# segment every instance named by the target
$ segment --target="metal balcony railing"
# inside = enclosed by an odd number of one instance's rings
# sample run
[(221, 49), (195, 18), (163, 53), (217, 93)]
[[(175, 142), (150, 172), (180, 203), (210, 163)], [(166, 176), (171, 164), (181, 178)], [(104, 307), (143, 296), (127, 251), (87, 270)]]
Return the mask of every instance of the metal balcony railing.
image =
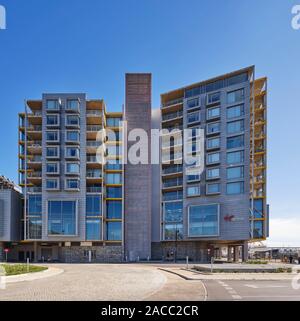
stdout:
[(102, 126), (98, 125), (88, 125), (87, 127), (87, 131), (96, 132), (100, 131), (102, 128)]
[(182, 178), (178, 179), (175, 179), (167, 180), (163, 182), (163, 187), (166, 188), (173, 187), (182, 186), (183, 182)]
[(100, 187), (88, 186), (86, 189), (87, 192), (90, 193), (100, 193), (102, 192), (102, 188)]
[(29, 158), (28, 161), (30, 163), (37, 163), (42, 162), (42, 157), (40, 156), (34, 156), (33, 158)]
[(102, 115), (102, 111), (98, 110), (87, 110), (86, 114), (88, 115), (86, 116), (100, 116)]
[(86, 174), (87, 177), (90, 178), (102, 178), (102, 172), (100, 171), (87, 171)]
[(179, 98), (177, 99), (171, 100), (165, 103), (164, 103), (162, 107), (164, 108), (165, 107), (171, 106), (177, 104), (183, 103), (183, 98)]
[(179, 166), (173, 166), (167, 167), (162, 169), (162, 173), (165, 175), (168, 174), (172, 174), (179, 173), (183, 171), (183, 166), (181, 165), (177, 165)]
[(162, 121), (166, 121), (180, 117), (184, 116), (183, 115), (183, 111), (180, 111), (176, 112), (163, 115), (162, 116)]
[(42, 191), (42, 187), (28, 187), (27, 191), (29, 192), (27, 193), (41, 193)]
[(29, 172), (28, 175), (29, 178), (41, 178), (42, 176), (42, 172), (38, 171), (39, 172), (36, 171), (34, 172)]

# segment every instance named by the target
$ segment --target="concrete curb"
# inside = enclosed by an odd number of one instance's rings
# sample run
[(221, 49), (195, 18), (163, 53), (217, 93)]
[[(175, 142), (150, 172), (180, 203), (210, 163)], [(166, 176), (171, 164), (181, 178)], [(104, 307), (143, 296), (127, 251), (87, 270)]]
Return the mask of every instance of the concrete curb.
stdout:
[(59, 268), (48, 267), (48, 269), (40, 272), (36, 272), (32, 273), (24, 274), (9, 276), (2, 276), (2, 280), (6, 283), (16, 283), (21, 282), (32, 281), (49, 277), (56, 276), (64, 272), (64, 270)]
[[(272, 273), (273, 275), (265, 273), (260, 274), (254, 273), (250, 273), (247, 275), (240, 273), (228, 274), (224, 273), (204, 274), (198, 271), (189, 270), (183, 269), (174, 270), (165, 268), (159, 268), (160, 270), (174, 274), (186, 280), (191, 281), (219, 280), (238, 281), (271, 281), (292, 280), (295, 276), (295, 274), (290, 274)], [(187, 276), (187, 272), (193, 273), (198, 275), (195, 277)], [(276, 275), (278, 277), (273, 277)]]

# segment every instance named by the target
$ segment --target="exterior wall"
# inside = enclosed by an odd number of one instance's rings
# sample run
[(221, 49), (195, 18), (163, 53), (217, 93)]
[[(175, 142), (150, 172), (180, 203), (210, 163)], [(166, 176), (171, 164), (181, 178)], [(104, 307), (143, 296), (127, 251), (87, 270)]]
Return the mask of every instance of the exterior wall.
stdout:
[(21, 200), (21, 196), (17, 191), (8, 189), (6, 190), (0, 190), (0, 242), (3, 241), (9, 242), (12, 241), (18, 241), (20, 238), (20, 230)]
[[(43, 108), (42, 117), (43, 128), (42, 151), (42, 191), (43, 189), (42, 198), (42, 241), (85, 241), (85, 227), (86, 197), (86, 99), (85, 94), (45, 94), (43, 97)], [(64, 157), (66, 142), (65, 144), (66, 135), (65, 120), (67, 114), (73, 114), (65, 112), (65, 107), (67, 103), (67, 99), (79, 99), (80, 99), (80, 162), (80, 191), (72, 192), (64, 190), (65, 178), (65, 167), (66, 161)], [(59, 177), (60, 183), (60, 191), (46, 191), (46, 165), (47, 161), (46, 154), (46, 132), (47, 128), (46, 123), (46, 117), (47, 113), (46, 108), (46, 99), (60, 99), (62, 103), (60, 113), (60, 143), (58, 144), (60, 147), (60, 175), (54, 177)], [(57, 200), (78, 200), (77, 217), (77, 236), (72, 237), (56, 236), (48, 236), (47, 225), (48, 227), (47, 216), (47, 201), (52, 199)]]
[[(206, 170), (201, 175), (201, 197), (186, 198), (186, 175), (183, 176), (184, 186), (183, 192), (184, 198), (183, 206), (184, 214), (183, 220), (184, 222), (184, 233), (185, 239), (189, 239), (188, 234), (188, 208), (190, 205), (213, 204), (220, 204), (220, 232), (218, 237), (212, 238), (207, 238), (207, 240), (248, 240), (250, 236), (249, 209), (249, 196), (250, 182), (249, 178), (250, 168), (250, 84), (247, 82), (222, 89), (221, 92), (221, 116), (220, 120), (221, 124), (221, 131), (220, 135), (221, 141), (220, 151), (221, 155), (221, 164), (215, 166), (220, 168), (220, 174), (221, 192), (219, 195), (211, 196), (206, 196)], [(226, 195), (226, 171), (227, 167), (226, 160), (226, 154), (227, 148), (226, 144), (227, 138), (227, 131), (226, 126), (227, 122), (226, 113), (227, 106), (229, 106), (226, 102), (226, 93), (240, 88), (244, 88), (245, 92), (244, 107), (245, 105), (245, 128), (244, 133), (245, 137), (244, 156), (244, 193), (236, 195)], [(206, 94), (199, 96), (201, 103), (201, 120), (206, 119)], [(235, 215), (235, 221), (227, 222), (223, 218), (228, 215)], [(186, 101), (189, 99), (185, 99), (184, 108), (184, 115), (186, 116)], [(205, 129), (206, 123), (201, 121), (201, 128)], [(184, 118), (184, 128), (187, 128), (186, 117)], [(205, 238), (200, 239), (205, 241)]]
[[(125, 245), (125, 254), (131, 262), (138, 259), (147, 259), (151, 254), (151, 173), (150, 154), (148, 164), (140, 164), (136, 165), (130, 164), (125, 165), (125, 233), (124, 237)], [(125, 119), (127, 122), (128, 133), (131, 129), (140, 128), (145, 129), (149, 137), (148, 142), (150, 147), (151, 123), (151, 74), (126, 74), (126, 90)], [(128, 150), (134, 143), (132, 142), (128, 144)]]
[(4, 260), (4, 246), (3, 242), (0, 242), (0, 262), (3, 262)]

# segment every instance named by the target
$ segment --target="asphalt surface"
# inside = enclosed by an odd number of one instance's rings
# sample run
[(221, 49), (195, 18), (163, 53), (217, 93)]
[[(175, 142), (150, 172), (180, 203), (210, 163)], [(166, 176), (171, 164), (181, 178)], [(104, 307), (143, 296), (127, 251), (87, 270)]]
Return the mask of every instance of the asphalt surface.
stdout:
[(232, 281), (228, 280), (206, 280), (202, 281), (207, 291), (207, 301), (223, 301), (221, 300), (229, 301), (300, 301), (300, 289), (294, 289), (290, 280), (266, 281), (268, 280), (250, 281), (236, 280)]

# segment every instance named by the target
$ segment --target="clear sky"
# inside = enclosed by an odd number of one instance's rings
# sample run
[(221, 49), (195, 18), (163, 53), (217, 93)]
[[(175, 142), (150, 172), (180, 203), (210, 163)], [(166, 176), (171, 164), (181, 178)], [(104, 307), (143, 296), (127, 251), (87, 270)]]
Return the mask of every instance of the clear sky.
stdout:
[[(271, 224), (272, 242), (283, 242), (285, 237), (287, 244), (300, 244), (300, 176), (298, 168), (300, 163), (299, 131), (300, 108), (300, 32), (291, 28), (291, 10), (300, 0), (108, 0), (0, 0), (0, 4), (7, 8), (7, 30), (0, 30), (0, 96), (1, 120), (0, 133), (0, 173), (17, 181), (17, 113), (23, 110), (23, 99), (28, 98), (39, 99), (43, 92), (86, 92), (89, 98), (104, 98), (110, 110), (120, 110), (124, 99), (124, 72), (153, 72), (153, 106), (158, 108), (160, 93), (197, 81), (255, 64), (257, 76), (269, 76), (268, 151), (268, 192), (272, 219)], [(291, 239), (287, 239), (290, 227), (296, 230)], [(279, 236), (283, 226), (287, 236)]]

